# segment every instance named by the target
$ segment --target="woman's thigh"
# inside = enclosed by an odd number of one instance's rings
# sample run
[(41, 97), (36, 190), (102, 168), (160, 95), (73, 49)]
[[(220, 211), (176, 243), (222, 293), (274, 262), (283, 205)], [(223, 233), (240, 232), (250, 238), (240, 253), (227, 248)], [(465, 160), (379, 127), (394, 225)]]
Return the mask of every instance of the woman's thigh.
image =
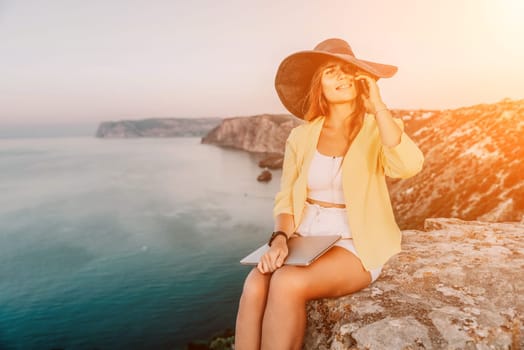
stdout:
[(352, 293), (367, 287), (371, 281), (371, 277), (369, 272), (365, 270), (359, 258), (347, 250), (336, 245), (309, 266), (303, 267), (285, 265), (274, 272), (270, 282), (271, 286), (276, 282), (289, 290), (289, 286), (295, 286), (299, 288), (296, 292), (303, 294), (301, 296), (307, 300), (329, 297), (338, 297)]

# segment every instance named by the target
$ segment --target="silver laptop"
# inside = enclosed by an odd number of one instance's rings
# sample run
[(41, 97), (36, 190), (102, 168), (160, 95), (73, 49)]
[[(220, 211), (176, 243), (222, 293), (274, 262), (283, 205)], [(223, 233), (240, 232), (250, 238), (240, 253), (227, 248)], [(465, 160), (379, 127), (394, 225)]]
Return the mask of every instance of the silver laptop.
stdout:
[[(324, 236), (294, 236), (288, 240), (288, 255), (283, 265), (308, 266), (335, 244), (342, 237), (339, 235), (328, 235)], [(257, 265), (264, 254), (270, 248), (267, 243), (266, 243), (242, 259), (239, 263), (246, 265)]]

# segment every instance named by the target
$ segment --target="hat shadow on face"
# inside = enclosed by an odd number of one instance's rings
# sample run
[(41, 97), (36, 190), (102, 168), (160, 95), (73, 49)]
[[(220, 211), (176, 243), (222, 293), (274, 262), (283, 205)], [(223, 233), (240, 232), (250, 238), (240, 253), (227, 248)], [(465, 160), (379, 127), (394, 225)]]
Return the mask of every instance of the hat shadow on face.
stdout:
[[(300, 96), (300, 99), (295, 100), (296, 104), (292, 108), (299, 110), (301, 115), (305, 116), (310, 107), (311, 99), (314, 99), (318, 97), (311, 97), (310, 94), (312, 89), (311, 86), (314, 80), (317, 80), (318, 88), (322, 93), (327, 104), (327, 99), (321, 85), (322, 73), (329, 65), (339, 64), (345, 73), (355, 76), (364, 73), (376, 79), (378, 78), (369, 72), (364, 71), (358, 67), (342, 60), (330, 57), (316, 57), (310, 60), (298, 61), (298, 65), (294, 69), (298, 72), (308, 71), (311, 74), (297, 74), (297, 78), (296, 83), (292, 84), (290, 87), (294, 88), (296, 94)], [(361, 96), (362, 90), (357, 83), (357, 96)], [(322, 112), (327, 114), (327, 109)], [(346, 67), (352, 67), (348, 70)]]

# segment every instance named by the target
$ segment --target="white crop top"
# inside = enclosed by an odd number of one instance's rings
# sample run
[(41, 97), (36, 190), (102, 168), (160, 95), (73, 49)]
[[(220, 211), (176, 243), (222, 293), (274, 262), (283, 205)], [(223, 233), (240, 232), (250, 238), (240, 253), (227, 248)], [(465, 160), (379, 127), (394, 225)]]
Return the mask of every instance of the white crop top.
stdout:
[(314, 156), (311, 162), (308, 174), (307, 189), (307, 196), (312, 199), (332, 203), (345, 204), (345, 200), (343, 192), (342, 181), (342, 165), (343, 157), (326, 156), (315, 150)]

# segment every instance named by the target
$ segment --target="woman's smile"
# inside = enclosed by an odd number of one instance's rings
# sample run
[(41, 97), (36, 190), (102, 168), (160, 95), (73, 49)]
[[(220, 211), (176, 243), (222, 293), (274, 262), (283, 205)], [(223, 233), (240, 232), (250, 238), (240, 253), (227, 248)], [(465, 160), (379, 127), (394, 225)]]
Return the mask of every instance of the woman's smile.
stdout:
[(346, 83), (341, 85), (335, 88), (337, 89), (335, 90), (348, 89), (352, 87), (352, 84), (350, 83)]

